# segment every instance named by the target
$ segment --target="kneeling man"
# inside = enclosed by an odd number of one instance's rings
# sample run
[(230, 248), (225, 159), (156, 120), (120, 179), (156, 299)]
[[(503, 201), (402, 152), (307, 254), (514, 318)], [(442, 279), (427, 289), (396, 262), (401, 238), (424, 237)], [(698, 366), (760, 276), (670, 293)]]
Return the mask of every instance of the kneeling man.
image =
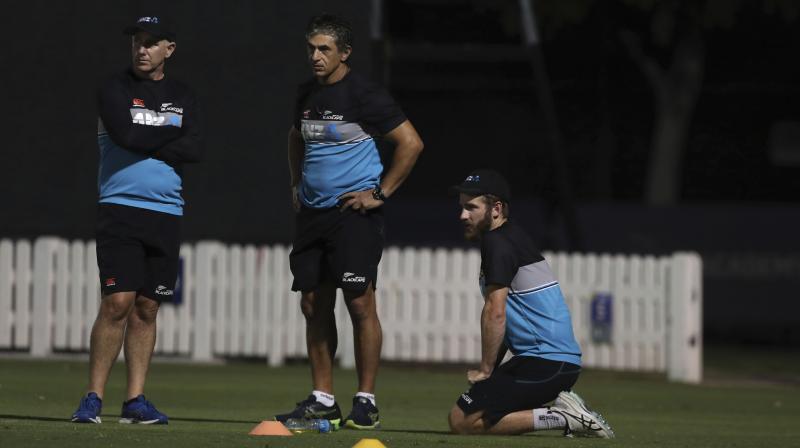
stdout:
[[(482, 357), (480, 368), (466, 372), (471, 388), (461, 396), (450, 412), (449, 422), (452, 432), (464, 434), (518, 434), (542, 430), (561, 430), (567, 435), (614, 437), (613, 431), (600, 415), (592, 411), (578, 395), (571, 391), (581, 371), (581, 352), (573, 334), (570, 315), (558, 283), (546, 262), (524, 229), (509, 220), (510, 189), (505, 179), (497, 172), (490, 170), (475, 170), (453, 189), (458, 194), (466, 240), (481, 242), (481, 264), (480, 285), (485, 301), (481, 316)], [(505, 363), (499, 364), (508, 349), (514, 356)]]

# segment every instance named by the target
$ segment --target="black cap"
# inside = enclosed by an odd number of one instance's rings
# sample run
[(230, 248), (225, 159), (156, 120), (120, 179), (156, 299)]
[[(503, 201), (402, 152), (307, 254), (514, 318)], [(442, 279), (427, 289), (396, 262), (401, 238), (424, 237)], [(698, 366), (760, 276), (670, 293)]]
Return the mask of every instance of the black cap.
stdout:
[(511, 198), (511, 194), (509, 185), (505, 178), (499, 173), (493, 170), (487, 169), (478, 169), (471, 172), (460, 185), (455, 185), (450, 188), (451, 194), (464, 193), (469, 195), (478, 196), (488, 194), (496, 196), (505, 202), (510, 202)]
[(144, 16), (137, 19), (137, 20), (134, 24), (124, 28), (123, 33), (127, 35), (133, 35), (140, 31), (144, 31), (152, 35), (157, 38), (163, 38), (171, 41), (175, 41), (176, 35), (170, 23), (163, 18), (158, 16)]

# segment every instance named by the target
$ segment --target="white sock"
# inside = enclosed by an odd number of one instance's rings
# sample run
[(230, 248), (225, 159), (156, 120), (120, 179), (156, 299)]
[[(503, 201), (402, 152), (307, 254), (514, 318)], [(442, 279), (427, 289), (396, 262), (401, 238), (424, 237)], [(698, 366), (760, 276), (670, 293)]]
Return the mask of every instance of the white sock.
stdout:
[(533, 410), (533, 427), (534, 431), (545, 430), (562, 429), (566, 428), (567, 423), (565, 418), (560, 413), (551, 411), (547, 408), (538, 408)]
[(317, 390), (313, 390), (312, 393), (316, 398), (317, 401), (328, 407), (333, 406), (335, 402), (334, 395), (321, 391)]
[(376, 402), (375, 395), (370, 393), (364, 392), (359, 392), (354, 395), (357, 397), (362, 397), (366, 398), (371, 402), (373, 406), (376, 406)]

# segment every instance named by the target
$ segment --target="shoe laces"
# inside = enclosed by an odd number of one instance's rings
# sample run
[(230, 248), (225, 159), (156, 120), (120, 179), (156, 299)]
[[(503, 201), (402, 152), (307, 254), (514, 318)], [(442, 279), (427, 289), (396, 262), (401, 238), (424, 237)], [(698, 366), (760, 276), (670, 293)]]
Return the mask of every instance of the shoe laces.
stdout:
[(368, 398), (364, 397), (356, 397), (355, 403), (361, 405), (365, 407), (370, 408), (375, 407), (372, 403)]
[(591, 411), (595, 418), (610, 429), (611, 429), (611, 426), (601, 414), (595, 411)]
[(87, 395), (83, 399), (82, 397), (80, 408), (85, 409), (89, 408), (96, 412), (101, 406), (99, 398), (91, 397)]
[(144, 400), (143, 406), (149, 411), (156, 411), (155, 406), (148, 400), (144, 399), (143, 402)]
[(139, 409), (146, 411), (156, 411), (155, 406), (148, 400), (144, 396), (140, 396), (141, 398), (138, 397), (134, 399), (135, 400), (130, 402), (125, 406), (134, 406)]
[(317, 402), (316, 397), (312, 394), (304, 400), (301, 401), (296, 403), (297, 408), (302, 407), (304, 408)]

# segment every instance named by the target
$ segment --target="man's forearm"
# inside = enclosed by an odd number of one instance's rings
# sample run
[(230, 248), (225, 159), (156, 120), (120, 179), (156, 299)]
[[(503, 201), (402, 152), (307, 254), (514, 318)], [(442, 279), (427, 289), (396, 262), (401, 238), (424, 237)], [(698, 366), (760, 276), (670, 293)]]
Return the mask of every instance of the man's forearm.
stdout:
[(198, 162), (202, 159), (203, 153), (202, 137), (197, 130), (191, 130), (188, 134), (164, 146), (155, 153), (155, 158), (160, 159), (172, 164), (193, 163)]
[(115, 144), (129, 151), (150, 156), (158, 149), (181, 136), (181, 129), (173, 126), (152, 126), (135, 122), (131, 116), (130, 109), (132, 98), (123, 84), (112, 84), (103, 88), (98, 95), (98, 110), (103, 126)]
[(496, 363), (497, 358), (502, 346), (505, 332), (505, 314), (499, 312), (491, 302), (487, 301), (484, 305), (481, 317), (481, 326), (482, 358), (480, 368), (481, 371), (488, 373), (492, 372)]

